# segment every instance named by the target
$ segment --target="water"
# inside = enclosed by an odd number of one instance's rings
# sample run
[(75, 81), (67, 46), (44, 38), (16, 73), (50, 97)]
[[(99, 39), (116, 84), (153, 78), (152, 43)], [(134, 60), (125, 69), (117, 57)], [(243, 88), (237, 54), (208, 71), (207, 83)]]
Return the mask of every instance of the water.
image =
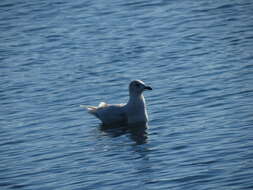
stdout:
[[(47, 189), (170, 189), (253, 189), (253, 55), (253, 2), (241, 0), (235, 1), (149, 1), (145, 0), (135, 1), (35, 1), (1, 0), (0, 5), (0, 73), (1, 77), (0, 86), (0, 189), (22, 189), (26, 190)], [(80, 108), (80, 104), (95, 105), (102, 101), (113, 103), (125, 103), (128, 99), (128, 83), (133, 79), (141, 79), (153, 87), (154, 91), (145, 93), (150, 120), (149, 129), (140, 133), (118, 129), (103, 130), (100, 126), (100, 122)]]

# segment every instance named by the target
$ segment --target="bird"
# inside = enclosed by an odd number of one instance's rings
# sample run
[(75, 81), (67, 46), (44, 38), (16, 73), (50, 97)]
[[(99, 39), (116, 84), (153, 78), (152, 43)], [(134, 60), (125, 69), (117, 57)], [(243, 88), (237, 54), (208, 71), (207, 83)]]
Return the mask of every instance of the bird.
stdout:
[(134, 80), (130, 82), (128, 90), (129, 90), (129, 99), (127, 103), (125, 104), (108, 104), (104, 102), (102, 102), (97, 106), (92, 106), (80, 105), (80, 107), (84, 108), (91, 114), (98, 118), (104, 125), (123, 124), (148, 123), (148, 116), (146, 106), (145, 99), (143, 95), (143, 92), (147, 90), (152, 90), (152, 88), (151, 87), (146, 85), (143, 81), (139, 80)]

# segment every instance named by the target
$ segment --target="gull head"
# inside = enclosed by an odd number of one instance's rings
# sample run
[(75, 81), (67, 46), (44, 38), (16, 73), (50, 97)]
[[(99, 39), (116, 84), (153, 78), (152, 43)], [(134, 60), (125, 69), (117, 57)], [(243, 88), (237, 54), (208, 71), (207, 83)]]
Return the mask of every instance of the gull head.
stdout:
[(149, 86), (145, 85), (145, 83), (143, 81), (139, 80), (136, 80), (132, 81), (129, 85), (129, 90), (130, 94), (134, 94), (138, 95), (142, 94), (143, 91), (147, 90), (151, 90), (153, 89)]

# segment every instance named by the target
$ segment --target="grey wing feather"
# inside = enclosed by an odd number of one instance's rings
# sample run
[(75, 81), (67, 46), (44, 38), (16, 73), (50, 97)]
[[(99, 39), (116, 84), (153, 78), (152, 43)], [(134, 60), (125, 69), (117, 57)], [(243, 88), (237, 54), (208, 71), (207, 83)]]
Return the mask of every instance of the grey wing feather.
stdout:
[(94, 115), (95, 116), (99, 119), (105, 124), (116, 123), (122, 123), (127, 121), (127, 118), (125, 112), (125, 104), (121, 104), (113, 105), (107, 104), (103, 102), (101, 102), (98, 107), (92, 106), (85, 106), (81, 105), (81, 107), (86, 108), (90, 114)]

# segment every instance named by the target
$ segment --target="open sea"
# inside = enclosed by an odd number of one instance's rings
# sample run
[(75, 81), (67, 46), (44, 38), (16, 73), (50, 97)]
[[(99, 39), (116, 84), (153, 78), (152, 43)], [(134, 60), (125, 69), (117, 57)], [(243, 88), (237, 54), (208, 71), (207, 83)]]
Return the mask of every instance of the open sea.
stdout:
[[(77, 0), (73, 1), (61, 0), (0, 0), (0, 190), (89, 190), (93, 189), (110, 190), (164, 190), (253, 190), (253, 0), (207, 0), (203, 1), (175, 0), (105, 0)], [(128, 83), (139, 78), (154, 89), (144, 93), (150, 120), (147, 129), (139, 133), (119, 128), (115, 129), (105, 129), (100, 125), (100, 121), (78, 106), (81, 104), (96, 105), (103, 101), (110, 103), (124, 103), (128, 101)]]

